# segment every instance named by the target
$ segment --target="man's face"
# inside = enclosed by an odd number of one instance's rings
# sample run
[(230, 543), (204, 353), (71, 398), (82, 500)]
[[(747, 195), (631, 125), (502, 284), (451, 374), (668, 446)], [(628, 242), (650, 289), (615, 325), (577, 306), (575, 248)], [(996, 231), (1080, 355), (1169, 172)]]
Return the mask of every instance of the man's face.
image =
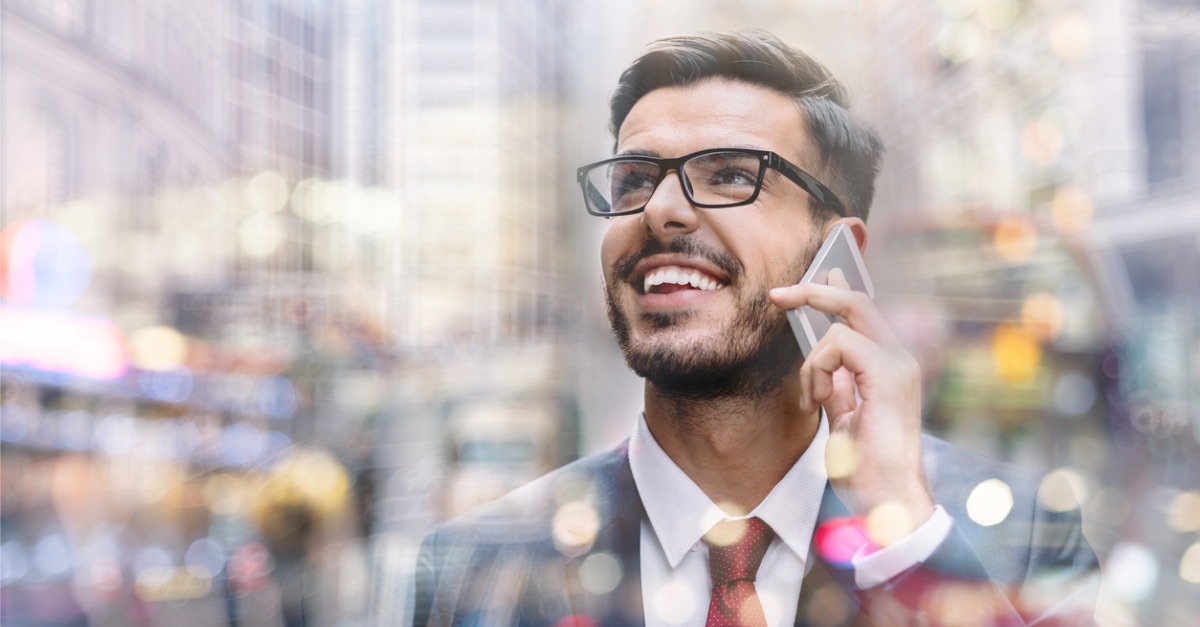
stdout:
[[(802, 189), (771, 169), (766, 172), (760, 195), (752, 205), (698, 210), (687, 201), (676, 172), (668, 174), (642, 213), (612, 218), (601, 248), (609, 316), (630, 368), (666, 392), (701, 398), (734, 394), (761, 396), (774, 389), (799, 362), (799, 353), (783, 312), (767, 300), (770, 288), (798, 283), (820, 243), (821, 235), (810, 220), (809, 197)], [(618, 131), (617, 154), (636, 153), (673, 158), (708, 148), (741, 147), (771, 150), (821, 179), (824, 172), (800, 110), (789, 97), (768, 88), (726, 79), (715, 79), (684, 87), (659, 88), (638, 100)]]

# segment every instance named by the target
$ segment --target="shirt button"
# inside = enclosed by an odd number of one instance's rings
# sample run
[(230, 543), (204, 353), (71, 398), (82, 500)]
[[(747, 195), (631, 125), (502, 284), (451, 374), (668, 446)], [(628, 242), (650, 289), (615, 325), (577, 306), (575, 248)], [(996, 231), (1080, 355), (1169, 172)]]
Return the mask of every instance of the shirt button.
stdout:
[(699, 550), (701, 546), (701, 542), (695, 542), (690, 549), (690, 551), (694, 552)]

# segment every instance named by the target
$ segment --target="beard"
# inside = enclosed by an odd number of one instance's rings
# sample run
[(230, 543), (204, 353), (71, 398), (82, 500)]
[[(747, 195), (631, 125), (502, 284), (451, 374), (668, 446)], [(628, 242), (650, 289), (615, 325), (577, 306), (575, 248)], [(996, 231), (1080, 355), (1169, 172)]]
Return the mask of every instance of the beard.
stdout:
[[(745, 272), (740, 263), (728, 253), (718, 252), (694, 239), (676, 238), (665, 245), (650, 241), (640, 252), (617, 262), (605, 290), (607, 309), (611, 325), (629, 368), (667, 395), (690, 400), (711, 400), (721, 398), (763, 398), (778, 388), (801, 360), (799, 348), (786, 318), (786, 312), (773, 305), (766, 295), (771, 285), (753, 286), (744, 284)], [(643, 313), (638, 321), (652, 329), (650, 336), (634, 343), (630, 321), (620, 307), (616, 288), (627, 281), (634, 266), (644, 257), (661, 252), (676, 252), (702, 257), (729, 275), (731, 286), (738, 285), (737, 313), (720, 328), (700, 337), (677, 327), (694, 314), (688, 311)], [(785, 276), (790, 285), (798, 282), (815, 255), (820, 239), (810, 239), (800, 259), (790, 265)]]

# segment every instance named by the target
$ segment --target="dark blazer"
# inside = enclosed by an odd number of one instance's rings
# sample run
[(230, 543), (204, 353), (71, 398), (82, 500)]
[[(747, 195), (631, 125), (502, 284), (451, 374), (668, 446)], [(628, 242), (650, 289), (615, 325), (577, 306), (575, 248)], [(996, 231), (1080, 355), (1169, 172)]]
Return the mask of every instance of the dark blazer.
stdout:
[[(418, 557), (413, 625), (643, 625), (640, 573), (640, 525), (645, 515), (630, 469), (626, 444), (614, 450), (571, 463), (474, 512), (441, 525), (425, 539)], [(1098, 581), (1096, 557), (1082, 536), (1079, 511), (1052, 512), (1037, 505), (1039, 477), (927, 436), (922, 441), (929, 490), (955, 521), (952, 531), (928, 561), (869, 591), (857, 590), (850, 565), (835, 563), (810, 550), (796, 618), (797, 625), (942, 623), (1072, 625), (1090, 623)], [(975, 485), (988, 478), (1000, 478), (1013, 490), (1013, 508), (1003, 522), (986, 528), (975, 523), (966, 514), (965, 501)], [(587, 557), (603, 551), (616, 558), (621, 567), (617, 587), (586, 585), (579, 572)], [(817, 523), (849, 514), (828, 484)]]

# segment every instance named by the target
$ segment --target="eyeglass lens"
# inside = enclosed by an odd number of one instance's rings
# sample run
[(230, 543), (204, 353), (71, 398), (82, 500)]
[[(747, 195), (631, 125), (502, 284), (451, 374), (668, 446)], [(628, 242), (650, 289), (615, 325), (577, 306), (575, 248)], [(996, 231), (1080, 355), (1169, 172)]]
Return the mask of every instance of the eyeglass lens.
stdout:
[[(746, 202), (755, 195), (763, 163), (758, 155), (736, 151), (724, 151), (701, 155), (684, 162), (682, 169), (683, 186), (690, 200), (695, 203), (708, 206), (731, 206)], [(632, 159), (612, 162), (588, 171), (588, 185), (596, 194), (589, 199), (596, 211), (613, 213), (637, 210), (645, 206), (655, 191), (662, 175), (661, 166), (655, 162)]]

